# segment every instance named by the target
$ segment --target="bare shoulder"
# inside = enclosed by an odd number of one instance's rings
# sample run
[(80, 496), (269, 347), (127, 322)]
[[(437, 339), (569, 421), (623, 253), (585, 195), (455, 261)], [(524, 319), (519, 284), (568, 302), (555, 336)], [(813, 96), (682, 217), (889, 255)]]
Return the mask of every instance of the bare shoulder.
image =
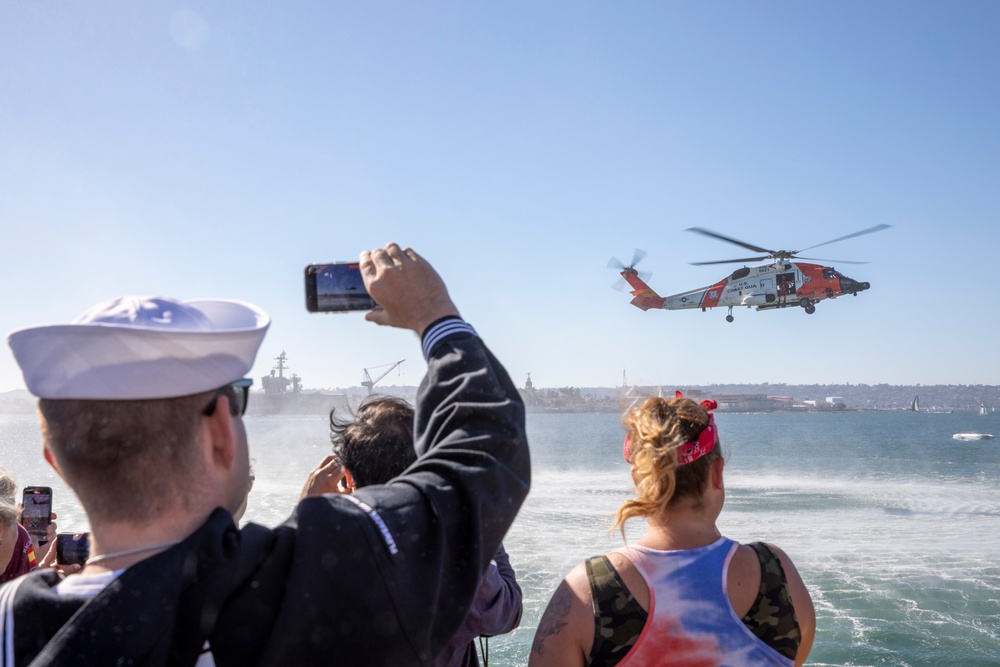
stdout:
[(593, 640), (593, 619), (590, 590), (585, 564), (581, 563), (569, 572), (554, 592), (540, 620), (535, 634), (529, 659), (529, 667), (571, 666), (584, 665)]
[(730, 572), (735, 574), (742, 578), (746, 578), (757, 581), (755, 585), (759, 584), (760, 574), (759, 558), (753, 548), (744, 544), (738, 544), (737, 548), (730, 562)]
[(740, 544), (731, 558), (727, 574), (727, 586), (730, 603), (737, 615), (742, 617), (750, 611), (757, 597), (760, 588), (761, 574), (759, 558), (752, 547)]

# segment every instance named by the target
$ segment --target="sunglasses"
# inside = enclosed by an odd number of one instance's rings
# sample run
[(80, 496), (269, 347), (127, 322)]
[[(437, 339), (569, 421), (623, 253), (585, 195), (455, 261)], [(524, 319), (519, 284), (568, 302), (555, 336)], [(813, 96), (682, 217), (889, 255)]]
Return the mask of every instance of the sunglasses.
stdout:
[(229, 402), (231, 416), (241, 416), (245, 414), (247, 407), (250, 387), (254, 381), (249, 378), (244, 378), (236, 381), (217, 390), (211, 401), (202, 411), (203, 415), (208, 416), (214, 414), (218, 397), (225, 394)]

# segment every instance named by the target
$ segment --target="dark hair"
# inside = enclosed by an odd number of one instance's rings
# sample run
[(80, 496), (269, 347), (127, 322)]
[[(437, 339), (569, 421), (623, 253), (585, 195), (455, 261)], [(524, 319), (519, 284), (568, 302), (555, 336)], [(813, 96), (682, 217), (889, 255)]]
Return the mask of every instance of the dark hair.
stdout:
[(414, 410), (408, 402), (400, 398), (388, 396), (370, 396), (363, 400), (352, 418), (342, 420), (335, 416), (335, 410), (330, 411), (331, 440), (335, 453), (352, 476), (356, 487), (385, 483), (402, 473), (417, 458), (413, 443)]

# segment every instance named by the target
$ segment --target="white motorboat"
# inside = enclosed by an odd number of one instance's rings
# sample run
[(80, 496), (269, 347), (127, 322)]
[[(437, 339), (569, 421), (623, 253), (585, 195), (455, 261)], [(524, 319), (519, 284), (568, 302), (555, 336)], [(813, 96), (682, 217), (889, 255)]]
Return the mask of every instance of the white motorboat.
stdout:
[(991, 440), (995, 438), (994, 434), (978, 433), (957, 433), (952, 436), (954, 440), (966, 441), (987, 440)]

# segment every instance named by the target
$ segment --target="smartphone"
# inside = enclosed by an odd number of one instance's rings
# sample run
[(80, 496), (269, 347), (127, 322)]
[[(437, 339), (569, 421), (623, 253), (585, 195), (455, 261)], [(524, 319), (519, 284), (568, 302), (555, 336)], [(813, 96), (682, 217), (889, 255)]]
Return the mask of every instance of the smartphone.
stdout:
[(24, 487), (22, 504), (23, 506), (21, 523), (31, 536), (34, 543), (40, 545), (47, 543), (47, 529), (51, 521), (52, 503), (52, 491), (50, 487), (36, 486)]
[(68, 565), (76, 564), (85, 565), (89, 555), (89, 533), (85, 532), (81, 533), (58, 533), (56, 540), (56, 559), (59, 564)]
[(333, 312), (368, 311), (378, 307), (365, 288), (357, 262), (337, 262), (324, 264), (310, 264), (305, 267), (305, 281), (306, 307), (309, 312)]

